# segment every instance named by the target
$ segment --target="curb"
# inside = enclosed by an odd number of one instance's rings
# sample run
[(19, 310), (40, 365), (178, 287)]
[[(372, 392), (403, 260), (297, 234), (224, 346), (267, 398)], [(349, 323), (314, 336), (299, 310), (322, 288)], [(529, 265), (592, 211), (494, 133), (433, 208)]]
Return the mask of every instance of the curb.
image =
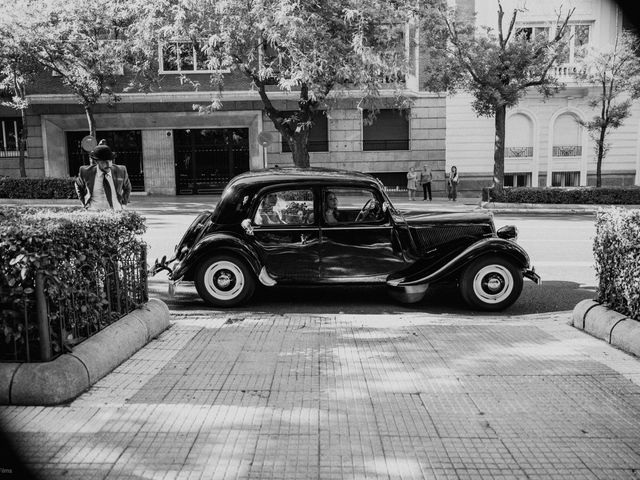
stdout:
[(64, 354), (50, 362), (36, 363), (0, 363), (0, 405), (55, 405), (67, 402), (75, 398), (117, 367), (150, 341), (169, 327), (171, 317), (167, 305), (160, 300), (150, 299), (147, 303), (78, 345), (71, 353)]
[(595, 215), (600, 209), (616, 207), (628, 209), (639, 209), (640, 205), (624, 205), (602, 204), (546, 204), (524, 203), (510, 203), (488, 202), (482, 201), (479, 208), (491, 211), (495, 213), (504, 213), (537, 214), (545, 213), (546, 214), (572, 214)]
[(543, 204), (521, 203), (508, 203), (486, 202), (480, 202), (480, 208), (491, 211), (495, 213), (521, 213), (538, 214), (542, 213), (549, 214), (584, 214), (593, 215), (597, 213), (598, 209), (608, 207), (611, 205), (594, 205), (572, 204)]
[(624, 351), (640, 357), (640, 322), (629, 318), (624, 315), (614, 311), (593, 300), (583, 300), (577, 304), (573, 311), (571, 324), (575, 327)]

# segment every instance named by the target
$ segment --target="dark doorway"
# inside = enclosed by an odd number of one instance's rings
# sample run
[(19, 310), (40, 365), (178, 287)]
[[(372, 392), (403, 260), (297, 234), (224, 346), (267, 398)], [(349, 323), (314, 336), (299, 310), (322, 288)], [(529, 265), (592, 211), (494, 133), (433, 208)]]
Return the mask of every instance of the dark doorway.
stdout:
[[(98, 141), (105, 139), (107, 144), (116, 155), (115, 164), (126, 166), (132, 186), (132, 191), (145, 191), (142, 149), (141, 130), (128, 130), (102, 131), (98, 130), (96, 133)], [(81, 146), (81, 141), (89, 132), (67, 132), (67, 138), (69, 173), (70, 176), (77, 176), (80, 165), (90, 165), (88, 153), (83, 150)]]
[(230, 179), (239, 174), (249, 170), (249, 155), (248, 128), (226, 128), (224, 129), (186, 129), (173, 131), (174, 139), (176, 174), (176, 191), (178, 195), (191, 194), (212, 194), (221, 192)]

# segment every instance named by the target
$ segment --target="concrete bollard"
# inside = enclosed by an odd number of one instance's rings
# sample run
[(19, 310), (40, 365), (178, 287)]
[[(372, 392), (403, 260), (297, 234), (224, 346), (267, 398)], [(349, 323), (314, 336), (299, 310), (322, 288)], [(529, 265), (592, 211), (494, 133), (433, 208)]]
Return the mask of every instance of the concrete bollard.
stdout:
[(625, 351), (640, 357), (640, 322), (632, 319), (627, 319), (617, 324), (611, 334), (611, 344)]
[(618, 322), (626, 319), (626, 316), (601, 305), (597, 305), (588, 311), (585, 317), (584, 324), (584, 331), (600, 339), (610, 342), (611, 336), (611, 332)]
[(584, 329), (584, 320), (587, 313), (591, 309), (601, 304), (593, 300), (588, 299), (580, 301), (573, 310), (572, 321), (573, 326), (580, 329)]

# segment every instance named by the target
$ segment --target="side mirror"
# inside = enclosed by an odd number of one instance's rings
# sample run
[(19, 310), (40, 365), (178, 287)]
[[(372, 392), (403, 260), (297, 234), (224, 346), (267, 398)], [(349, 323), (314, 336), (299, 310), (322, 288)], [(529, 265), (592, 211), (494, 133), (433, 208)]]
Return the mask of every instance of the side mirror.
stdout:
[(253, 229), (251, 224), (251, 220), (247, 218), (248, 219), (244, 219), (241, 223), (241, 226), (244, 230), (247, 235), (253, 236), (254, 234)]

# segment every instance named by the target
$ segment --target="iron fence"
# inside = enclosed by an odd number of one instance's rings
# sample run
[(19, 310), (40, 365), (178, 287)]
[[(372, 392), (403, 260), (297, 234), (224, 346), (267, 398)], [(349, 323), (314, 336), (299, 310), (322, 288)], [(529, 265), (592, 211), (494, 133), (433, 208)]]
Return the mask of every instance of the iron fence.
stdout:
[(42, 271), (36, 272), (34, 288), (26, 288), (21, 298), (8, 300), (8, 295), (2, 295), (2, 285), (0, 285), (0, 312), (2, 320), (0, 334), (0, 360), (15, 362), (39, 362), (52, 360), (103, 329), (137, 308), (148, 300), (146, 245), (142, 245), (128, 254), (102, 258), (97, 264), (83, 264), (75, 266), (65, 278), (55, 278)]

